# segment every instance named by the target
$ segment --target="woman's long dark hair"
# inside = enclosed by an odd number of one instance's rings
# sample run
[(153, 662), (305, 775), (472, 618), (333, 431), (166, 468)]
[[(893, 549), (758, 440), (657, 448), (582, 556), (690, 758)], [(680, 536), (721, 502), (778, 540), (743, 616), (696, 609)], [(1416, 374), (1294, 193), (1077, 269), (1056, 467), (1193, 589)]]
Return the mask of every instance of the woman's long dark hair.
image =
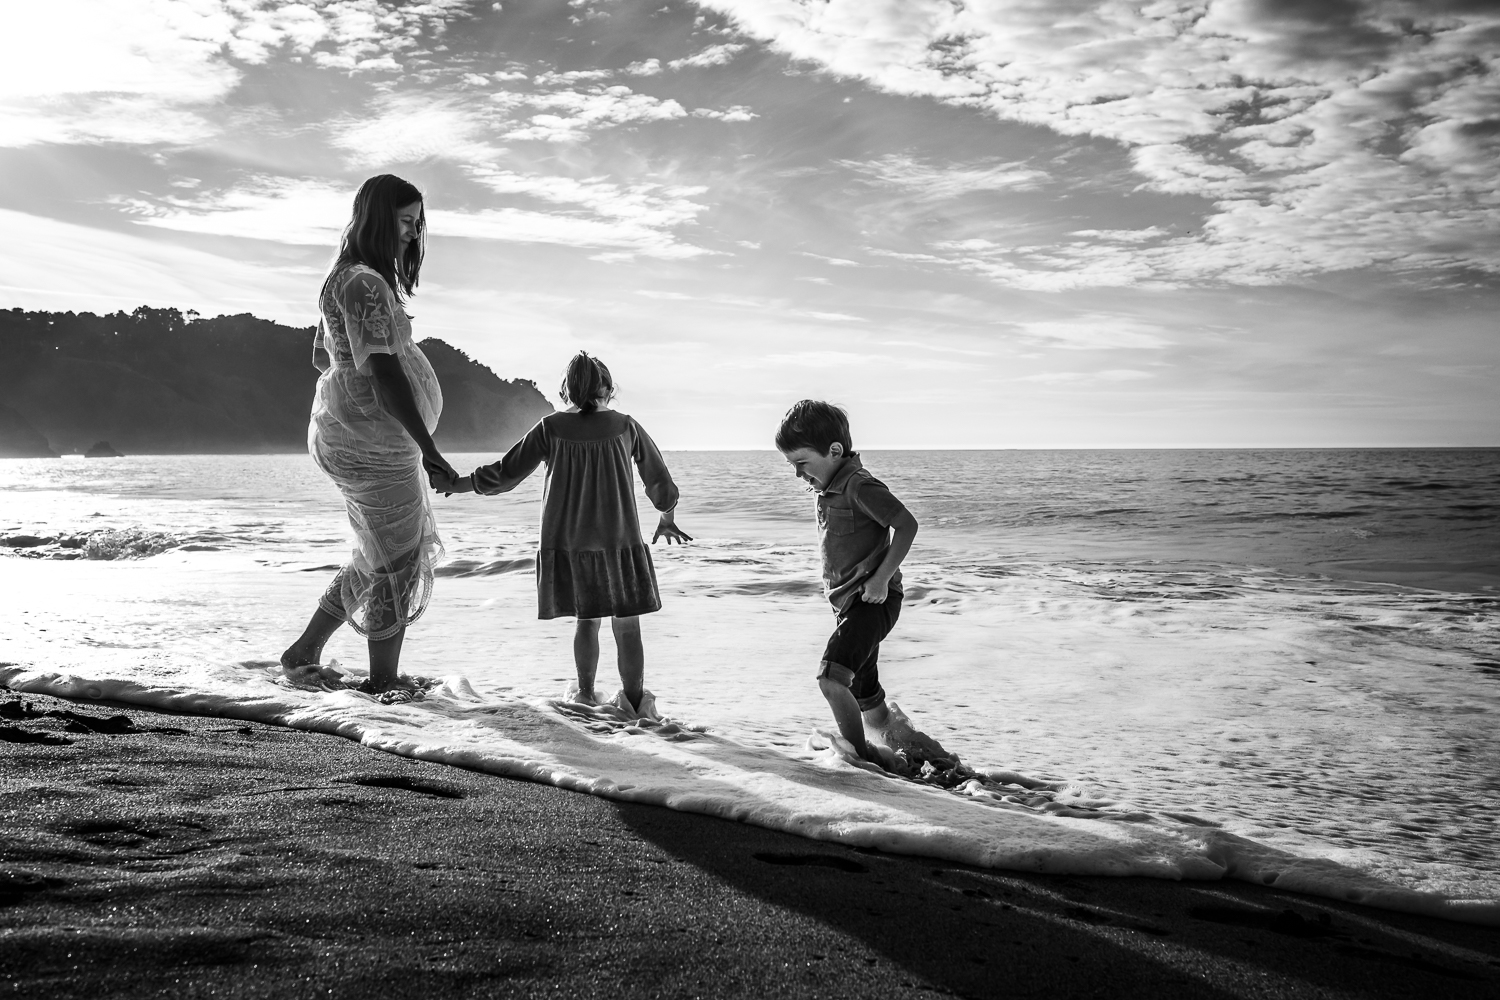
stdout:
[(363, 264), (380, 274), (400, 302), (404, 302), (418, 285), (420, 268), (425, 254), (425, 209), (419, 209), (416, 234), (398, 260), (399, 232), (396, 214), (399, 209), (414, 202), (422, 202), (423, 196), (415, 186), (395, 175), (383, 174), (366, 179), (354, 197), (352, 218), (342, 232), (339, 248), (323, 286), (324, 294), (337, 273), (352, 264)]

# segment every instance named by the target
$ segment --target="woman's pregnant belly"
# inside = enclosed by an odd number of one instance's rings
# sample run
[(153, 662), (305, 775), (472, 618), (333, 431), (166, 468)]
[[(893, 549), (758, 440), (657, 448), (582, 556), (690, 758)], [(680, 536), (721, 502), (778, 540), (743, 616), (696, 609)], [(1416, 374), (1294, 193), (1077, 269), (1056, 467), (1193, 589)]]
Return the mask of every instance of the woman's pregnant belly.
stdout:
[(410, 344), (399, 356), (413, 393), (419, 412), (429, 433), (436, 431), (443, 407), (443, 398), (441, 388), (435, 373), (425, 355), (416, 344)]

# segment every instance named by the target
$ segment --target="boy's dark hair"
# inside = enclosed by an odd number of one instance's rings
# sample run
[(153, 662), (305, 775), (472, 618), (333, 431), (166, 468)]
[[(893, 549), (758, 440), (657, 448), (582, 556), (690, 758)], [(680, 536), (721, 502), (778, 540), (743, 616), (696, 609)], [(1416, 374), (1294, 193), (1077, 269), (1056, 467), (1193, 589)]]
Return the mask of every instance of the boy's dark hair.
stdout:
[(842, 408), (824, 401), (803, 399), (794, 404), (786, 413), (775, 436), (775, 444), (780, 451), (789, 452), (802, 448), (811, 448), (820, 455), (827, 455), (835, 441), (841, 443), (845, 456), (853, 452), (848, 416)]
[(589, 413), (597, 409), (598, 403), (613, 398), (615, 389), (609, 369), (603, 362), (580, 351), (570, 362), (564, 374), (559, 394), (563, 402), (578, 406), (580, 412)]

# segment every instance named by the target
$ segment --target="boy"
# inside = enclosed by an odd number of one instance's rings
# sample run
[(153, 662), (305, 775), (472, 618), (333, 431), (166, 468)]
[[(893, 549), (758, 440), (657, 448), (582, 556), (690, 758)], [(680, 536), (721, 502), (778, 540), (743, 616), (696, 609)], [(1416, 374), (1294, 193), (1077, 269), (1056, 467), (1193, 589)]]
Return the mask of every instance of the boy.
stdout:
[(817, 490), (817, 515), (825, 592), (836, 613), (836, 624), (816, 676), (841, 734), (865, 760), (886, 767), (867, 740), (867, 729), (894, 751), (891, 717), (879, 679), (877, 665), (879, 646), (899, 617), (903, 595), (899, 568), (918, 531), (918, 522), (885, 485), (864, 469), (858, 453), (853, 451), (848, 419), (843, 410), (826, 402), (802, 399), (787, 412), (774, 439), (777, 447), (798, 476)]

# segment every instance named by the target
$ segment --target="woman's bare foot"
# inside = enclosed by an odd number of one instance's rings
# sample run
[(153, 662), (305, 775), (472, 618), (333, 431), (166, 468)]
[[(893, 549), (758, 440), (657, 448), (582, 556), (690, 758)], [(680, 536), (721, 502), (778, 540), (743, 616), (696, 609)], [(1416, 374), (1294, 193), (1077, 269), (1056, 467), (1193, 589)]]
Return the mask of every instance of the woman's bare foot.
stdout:
[(294, 684), (301, 687), (327, 688), (344, 686), (343, 674), (332, 665), (323, 665), (314, 657), (310, 658), (293, 646), (282, 654), (280, 661), (284, 675)]

